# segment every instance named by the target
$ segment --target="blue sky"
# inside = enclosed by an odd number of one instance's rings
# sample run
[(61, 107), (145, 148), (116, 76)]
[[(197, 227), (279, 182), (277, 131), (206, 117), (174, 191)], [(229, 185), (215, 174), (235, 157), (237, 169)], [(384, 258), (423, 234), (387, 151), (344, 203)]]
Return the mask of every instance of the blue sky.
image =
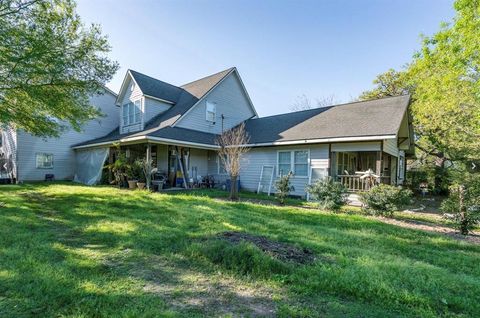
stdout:
[(390, 68), (399, 68), (411, 60), (411, 55), (420, 47), (420, 34), (430, 35), (436, 31), (441, 21), (450, 21), (454, 15), (451, 0), (428, 0), (302, 1), (180, 1), (148, 1), (78, 0), (78, 12), (85, 23), (98, 23), (109, 37), (112, 48), (111, 57), (120, 63), (121, 68), (108, 86), (118, 92), (126, 70), (130, 68), (170, 83), (180, 85), (233, 66), (237, 67), (247, 89), (260, 116), (288, 112), (298, 96), (305, 94), (311, 99), (333, 96), (340, 102), (347, 102), (358, 96), (361, 92), (372, 87), (372, 81), (376, 75)]

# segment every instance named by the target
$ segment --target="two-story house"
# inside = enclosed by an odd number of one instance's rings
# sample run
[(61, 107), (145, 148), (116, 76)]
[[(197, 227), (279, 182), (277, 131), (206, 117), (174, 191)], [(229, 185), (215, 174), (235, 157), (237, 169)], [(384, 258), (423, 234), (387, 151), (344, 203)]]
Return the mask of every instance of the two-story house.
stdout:
[[(361, 178), (362, 173), (371, 168), (383, 183), (401, 184), (405, 176), (405, 156), (413, 154), (413, 135), (409, 110), (409, 96), (392, 97), (376, 100), (357, 102), (259, 118), (236, 67), (226, 70), (181, 86), (175, 86), (131, 70), (127, 72), (118, 95), (108, 110), (108, 117), (115, 118), (116, 125), (106, 133), (98, 133), (96, 137), (69, 144), (70, 151), (75, 151), (75, 157), (67, 170), (57, 173), (55, 155), (52, 161), (52, 173), (62, 177), (76, 174), (78, 181), (93, 184), (99, 180), (101, 168), (106, 162), (114, 160), (111, 148), (119, 143), (128, 156), (150, 156), (158, 170), (166, 176), (171, 185), (176, 185), (180, 159), (184, 168), (184, 174), (193, 179), (208, 175), (221, 182), (227, 177), (218, 157), (216, 139), (221, 132), (244, 122), (250, 140), (249, 145), (251, 149), (243, 159), (240, 180), (241, 188), (256, 191), (259, 187), (265, 190), (265, 182), (271, 184), (281, 175), (292, 171), (294, 175), (292, 181), (297, 195), (305, 195), (305, 185), (318, 177), (329, 175), (338, 179), (352, 190), (362, 190), (365, 186)], [(45, 169), (38, 173), (18, 174), (22, 169), (19, 160), (17, 166), (17, 180), (41, 179)], [(36, 169), (31, 162), (28, 168)], [(52, 149), (57, 146), (50, 142)], [(23, 146), (17, 142), (17, 148)]]

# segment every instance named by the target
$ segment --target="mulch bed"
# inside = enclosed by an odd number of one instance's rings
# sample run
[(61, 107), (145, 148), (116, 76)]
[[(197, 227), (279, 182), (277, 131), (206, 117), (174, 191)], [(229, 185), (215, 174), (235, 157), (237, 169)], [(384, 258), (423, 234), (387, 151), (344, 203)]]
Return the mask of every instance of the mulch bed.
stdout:
[(248, 242), (253, 244), (266, 253), (282, 261), (292, 262), (302, 264), (306, 264), (311, 263), (317, 259), (311, 250), (304, 248), (299, 248), (291, 244), (273, 241), (263, 236), (259, 236), (246, 233), (228, 231), (217, 234), (219, 238), (227, 241), (233, 244), (237, 244), (241, 242)]

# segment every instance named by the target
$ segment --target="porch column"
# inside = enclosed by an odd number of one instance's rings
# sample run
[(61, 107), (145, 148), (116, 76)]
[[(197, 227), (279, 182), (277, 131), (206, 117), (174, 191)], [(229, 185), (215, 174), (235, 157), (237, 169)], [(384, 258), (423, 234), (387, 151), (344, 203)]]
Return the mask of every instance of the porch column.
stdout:
[(337, 168), (336, 165), (336, 156), (337, 156), (336, 152), (334, 152), (330, 151), (329, 165), (330, 171), (330, 175), (335, 181), (336, 179)]
[(381, 175), (383, 166), (382, 165), (383, 161), (382, 160), (382, 151), (378, 151), (377, 153), (376, 151), (376, 165), (375, 174), (379, 176), (380, 177), (378, 181), (380, 181), (377, 183), (381, 183)]
[(148, 190), (150, 190), (151, 182), (151, 174), (152, 168), (151, 164), (152, 162), (151, 149), (151, 145), (149, 144), (147, 144), (146, 153), (147, 171), (145, 178), (146, 176), (146, 185)]

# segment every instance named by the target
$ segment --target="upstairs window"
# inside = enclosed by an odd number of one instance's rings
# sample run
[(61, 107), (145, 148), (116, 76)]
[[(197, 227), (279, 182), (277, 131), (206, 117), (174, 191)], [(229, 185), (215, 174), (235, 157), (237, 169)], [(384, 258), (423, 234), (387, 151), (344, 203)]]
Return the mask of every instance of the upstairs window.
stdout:
[(212, 102), (207, 101), (206, 104), (206, 120), (210, 122), (215, 123), (216, 113), (216, 104)]
[(128, 104), (123, 105), (122, 113), (123, 121), (123, 125), (126, 126), (135, 124), (140, 123), (141, 119), (141, 100), (136, 100), (138, 101), (128, 103)]

